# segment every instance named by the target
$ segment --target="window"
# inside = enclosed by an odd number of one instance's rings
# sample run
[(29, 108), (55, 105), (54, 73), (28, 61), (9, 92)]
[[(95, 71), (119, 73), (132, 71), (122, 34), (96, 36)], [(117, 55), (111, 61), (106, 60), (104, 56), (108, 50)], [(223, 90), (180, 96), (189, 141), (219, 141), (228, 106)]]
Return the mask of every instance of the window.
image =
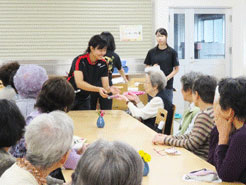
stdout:
[(185, 14), (174, 14), (174, 49), (177, 51), (179, 59), (184, 59), (185, 57)]
[(208, 59), (225, 58), (225, 24), (225, 19), (224, 14), (195, 14), (194, 21), (195, 30), (194, 41), (194, 54), (195, 59)]

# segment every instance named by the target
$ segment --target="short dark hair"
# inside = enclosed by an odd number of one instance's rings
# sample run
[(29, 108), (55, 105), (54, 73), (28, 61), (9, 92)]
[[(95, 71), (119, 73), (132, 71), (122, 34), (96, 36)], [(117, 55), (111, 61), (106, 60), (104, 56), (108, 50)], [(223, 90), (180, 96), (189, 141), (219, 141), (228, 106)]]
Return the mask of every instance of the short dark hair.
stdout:
[(13, 77), (20, 66), (18, 62), (10, 62), (12, 63), (8, 63), (1, 66), (0, 71), (0, 79), (2, 82), (4, 86), (11, 85), (11, 76), (13, 79)]
[(196, 72), (191, 71), (191, 72), (185, 74), (181, 77), (180, 82), (181, 80), (183, 90), (186, 92), (190, 90), (192, 91), (192, 87), (194, 83), (194, 82), (198, 77), (202, 75), (202, 73)]
[(94, 48), (102, 49), (106, 47), (107, 47), (107, 41), (103, 39), (101, 35), (95, 35), (92, 37), (91, 38), (88, 44), (88, 46), (86, 52), (90, 53), (91, 51), (90, 46), (92, 46)]
[(219, 89), (220, 98), (219, 103), (222, 109), (223, 110), (227, 110), (228, 108), (232, 108), (234, 111), (235, 115), (239, 120), (244, 121), (246, 120), (246, 111), (245, 107), (246, 103), (246, 77), (239, 77), (237, 78), (225, 78), (220, 81), (218, 85), (219, 86), (218, 91)]
[(0, 148), (13, 146), (14, 145), (18, 142), (17, 141), (21, 139), (23, 135), (25, 126), (25, 120), (19, 109), (16, 105), (16, 104), (8, 100), (4, 99), (0, 100), (0, 147)]
[(107, 31), (103, 32), (102, 31), (101, 35), (103, 39), (107, 41), (107, 49), (111, 51), (115, 51), (116, 47), (115, 45), (115, 41), (113, 35), (109, 32), (105, 32)]
[(212, 104), (214, 100), (215, 90), (217, 85), (217, 81), (215, 77), (208, 75), (203, 75), (199, 77), (195, 80), (195, 81), (193, 85), (192, 91), (193, 93), (197, 92), (198, 94), (205, 103), (209, 103)]
[(99, 140), (94, 143), (90, 145), (81, 158), (76, 168), (75, 172), (72, 176), (73, 181), (73, 185), (81, 185), (79, 184), (88, 185), (140, 185), (142, 181), (143, 171), (143, 162), (139, 154), (129, 145), (118, 141), (110, 142), (103, 140)]
[(158, 28), (155, 33), (156, 36), (158, 32), (159, 33), (162, 35), (165, 35), (167, 38), (168, 34), (165, 28)]
[(53, 77), (55, 78), (51, 78), (44, 83), (40, 92), (37, 98), (37, 103), (36, 101), (35, 107), (39, 109), (42, 113), (48, 113), (52, 111), (57, 110), (65, 111), (65, 109), (70, 110), (72, 105), (74, 101), (75, 95), (74, 90), (71, 84), (61, 77)]

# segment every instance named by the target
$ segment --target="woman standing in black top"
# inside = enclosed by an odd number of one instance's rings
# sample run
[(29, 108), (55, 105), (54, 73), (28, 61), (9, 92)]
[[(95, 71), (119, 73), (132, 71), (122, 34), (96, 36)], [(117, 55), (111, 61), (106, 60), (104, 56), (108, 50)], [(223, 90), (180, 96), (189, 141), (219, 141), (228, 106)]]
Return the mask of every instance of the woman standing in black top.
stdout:
[(178, 73), (179, 69), (179, 64), (177, 52), (167, 44), (167, 33), (166, 29), (162, 28), (158, 28), (160, 29), (157, 29), (155, 34), (158, 45), (155, 47), (149, 50), (144, 62), (147, 68), (149, 66), (159, 65), (161, 70), (163, 71), (166, 76), (168, 81), (167, 84), (165, 91), (171, 102), (173, 101), (173, 77)]
[[(114, 39), (113, 35), (109, 32), (102, 32), (101, 35), (103, 39), (107, 41), (107, 52), (104, 57), (105, 61), (107, 62), (109, 77), (109, 85), (112, 86), (112, 74), (114, 70), (114, 68), (115, 66), (118, 70), (120, 74), (126, 83), (128, 82), (121, 64), (121, 60), (117, 53), (114, 52), (116, 48)], [(91, 94), (91, 109), (94, 110), (96, 109), (96, 104), (99, 98), (99, 100), (100, 108), (103, 110), (111, 110), (112, 108), (112, 100), (106, 99), (100, 96), (99, 93), (94, 92), (92, 93)]]

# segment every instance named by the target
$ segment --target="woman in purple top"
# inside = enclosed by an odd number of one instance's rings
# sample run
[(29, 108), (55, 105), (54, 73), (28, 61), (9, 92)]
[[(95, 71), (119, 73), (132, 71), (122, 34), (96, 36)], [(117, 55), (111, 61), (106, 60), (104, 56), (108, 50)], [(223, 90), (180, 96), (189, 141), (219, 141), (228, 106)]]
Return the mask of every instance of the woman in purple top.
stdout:
[(245, 155), (246, 151), (246, 127), (245, 123), (246, 119), (246, 111), (245, 107), (246, 103), (246, 77), (240, 77), (238, 78), (230, 78), (222, 79), (219, 83), (219, 87), (218, 87), (214, 102), (214, 107), (215, 121), (217, 128), (217, 132), (216, 129), (212, 131), (213, 136), (212, 136), (210, 152), (210, 162), (214, 163), (218, 174), (220, 178), (224, 181), (230, 181), (228, 182), (238, 181), (246, 183), (246, 159)]

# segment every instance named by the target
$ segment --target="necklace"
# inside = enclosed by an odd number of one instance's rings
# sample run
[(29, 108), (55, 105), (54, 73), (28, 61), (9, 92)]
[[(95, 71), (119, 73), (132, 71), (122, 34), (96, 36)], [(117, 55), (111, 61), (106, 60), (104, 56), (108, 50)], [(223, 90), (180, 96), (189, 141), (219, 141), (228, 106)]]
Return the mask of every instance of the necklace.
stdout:
[(23, 168), (32, 174), (37, 181), (39, 185), (45, 185), (47, 184), (46, 179), (46, 178), (42, 173), (42, 172), (35, 167), (28, 161), (24, 158), (18, 158), (16, 164), (21, 168)]

